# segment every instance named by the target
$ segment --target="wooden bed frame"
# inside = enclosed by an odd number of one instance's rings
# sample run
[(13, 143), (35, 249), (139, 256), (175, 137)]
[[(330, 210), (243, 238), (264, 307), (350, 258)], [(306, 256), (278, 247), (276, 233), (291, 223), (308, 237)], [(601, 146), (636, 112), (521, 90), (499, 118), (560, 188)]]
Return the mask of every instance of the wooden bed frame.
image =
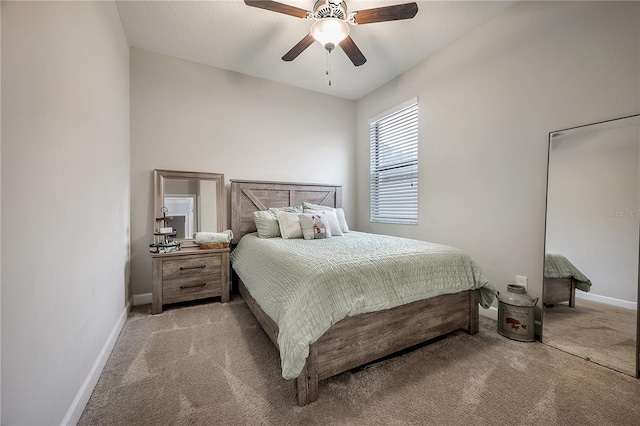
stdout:
[[(319, 381), (454, 331), (461, 329), (475, 335), (479, 328), (478, 290), (470, 290), (454, 294), (443, 295), (382, 311), (367, 313), (345, 318), (335, 324), (315, 342), (310, 345), (310, 352), (303, 370), (297, 379), (297, 402), (301, 407), (318, 399), (318, 385)], [(236, 244), (244, 234), (256, 231), (252, 212), (269, 208), (299, 205), (304, 201), (334, 207), (341, 207), (341, 187), (337, 185), (308, 184), (231, 180), (232, 230)], [(278, 326), (260, 307), (239, 278), (234, 274), (241, 295), (271, 340), (277, 346)]]
[(575, 301), (576, 281), (571, 278), (544, 278), (543, 303), (546, 306), (551, 306), (558, 303), (569, 302), (569, 307), (575, 307)]

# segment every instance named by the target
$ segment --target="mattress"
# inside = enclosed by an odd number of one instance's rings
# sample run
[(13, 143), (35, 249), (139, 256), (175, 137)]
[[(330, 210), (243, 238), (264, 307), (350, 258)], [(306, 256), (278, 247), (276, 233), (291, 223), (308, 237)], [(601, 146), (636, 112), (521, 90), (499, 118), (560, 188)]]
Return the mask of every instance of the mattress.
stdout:
[(309, 352), (309, 345), (314, 342), (334, 324), (346, 317), (385, 309), (440, 295), (478, 289), (480, 303), (485, 309), (491, 305), (495, 291), (478, 266), (471, 258), (456, 248), (417, 240), (350, 231), (343, 236), (314, 240), (271, 238), (258, 238), (256, 233), (245, 235), (231, 254), (232, 266), (252, 296), (268, 316), (275, 321), (279, 329), (278, 339), (283, 377), (290, 379), (296, 378), (302, 370)]

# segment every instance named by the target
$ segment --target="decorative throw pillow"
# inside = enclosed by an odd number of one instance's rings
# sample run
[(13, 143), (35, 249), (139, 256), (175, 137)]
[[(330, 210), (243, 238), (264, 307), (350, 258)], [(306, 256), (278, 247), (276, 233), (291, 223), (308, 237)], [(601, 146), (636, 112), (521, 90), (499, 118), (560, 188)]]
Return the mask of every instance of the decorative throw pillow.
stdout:
[(335, 211), (341, 229), (343, 233), (346, 232), (350, 232), (344, 211), (342, 208), (334, 208), (327, 206), (309, 203), (307, 202), (303, 202), (302, 208), (317, 211)]
[(304, 240), (321, 239), (331, 237), (331, 231), (324, 212), (320, 212), (315, 214), (302, 214), (298, 215)]
[(335, 211), (328, 210), (326, 211), (318, 211), (309, 209), (305, 209), (304, 212), (307, 213), (323, 213), (329, 225), (330, 230), (332, 236), (342, 236), (343, 234)]
[(303, 238), (302, 230), (299, 222), (298, 213), (294, 213), (282, 211), (277, 211), (276, 214), (278, 221), (282, 238), (287, 239)]
[(270, 211), (257, 211), (253, 213), (254, 220), (259, 238), (269, 238), (280, 237), (281, 235), (278, 219), (275, 213)]

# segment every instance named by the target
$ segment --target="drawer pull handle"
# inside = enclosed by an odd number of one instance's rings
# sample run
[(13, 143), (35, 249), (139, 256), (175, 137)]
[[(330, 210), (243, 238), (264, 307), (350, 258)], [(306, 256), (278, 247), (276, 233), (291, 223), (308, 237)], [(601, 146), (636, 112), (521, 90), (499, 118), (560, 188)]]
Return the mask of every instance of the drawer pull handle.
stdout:
[(180, 267), (180, 270), (197, 269), (203, 269), (207, 266), (203, 264), (203, 265), (188, 267)]
[(180, 289), (184, 289), (200, 287), (203, 287), (207, 284), (205, 283), (197, 283), (199, 284), (181, 285), (180, 284)]

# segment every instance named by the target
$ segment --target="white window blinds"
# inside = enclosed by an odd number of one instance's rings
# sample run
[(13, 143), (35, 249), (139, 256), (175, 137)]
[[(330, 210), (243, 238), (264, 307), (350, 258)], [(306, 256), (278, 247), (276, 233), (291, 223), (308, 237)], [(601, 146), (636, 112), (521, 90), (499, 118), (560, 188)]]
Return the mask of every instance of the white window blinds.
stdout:
[(406, 106), (402, 106), (395, 111), (380, 118), (370, 122), (370, 221), (375, 222), (416, 224), (418, 215), (418, 105), (415, 99)]

